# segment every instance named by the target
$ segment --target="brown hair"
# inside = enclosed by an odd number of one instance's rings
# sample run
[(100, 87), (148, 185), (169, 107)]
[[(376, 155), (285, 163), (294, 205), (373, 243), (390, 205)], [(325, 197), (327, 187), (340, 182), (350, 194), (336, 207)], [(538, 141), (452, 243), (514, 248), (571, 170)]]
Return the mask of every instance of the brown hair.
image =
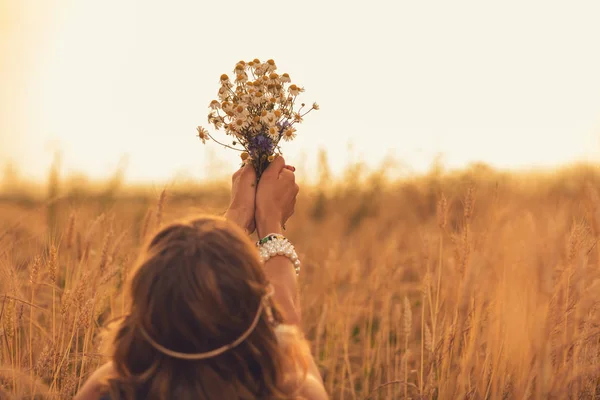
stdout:
[[(237, 346), (215, 357), (193, 361), (171, 357), (159, 351), (144, 338), (143, 331), (162, 346), (179, 353), (201, 353), (210, 351), (233, 342), (251, 326), (268, 288), (268, 282), (264, 273), (256, 250), (247, 236), (233, 224), (223, 219), (212, 217), (204, 217), (188, 222), (176, 223), (164, 228), (153, 238), (140, 258), (127, 288), (130, 299), (130, 311), (112, 333), (111, 354), (114, 372), (105, 382), (111, 399), (257, 399), (275, 399), (290, 398), (282, 389), (289, 377), (284, 371), (290, 372), (290, 366), (306, 369), (305, 353), (306, 345), (298, 336), (298, 346), (282, 346), (281, 339), (266, 312), (262, 312), (255, 329)], [(281, 323), (281, 316), (276, 307), (272, 307), (274, 321)]]

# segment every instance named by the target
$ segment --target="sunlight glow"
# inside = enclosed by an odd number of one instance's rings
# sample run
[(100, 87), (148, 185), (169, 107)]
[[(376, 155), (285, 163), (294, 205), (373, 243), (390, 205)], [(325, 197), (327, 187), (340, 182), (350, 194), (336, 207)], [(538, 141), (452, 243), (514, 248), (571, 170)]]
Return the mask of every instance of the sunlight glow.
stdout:
[(13, 160), (28, 177), (44, 178), (54, 150), (61, 151), (66, 172), (81, 171), (96, 178), (111, 175), (126, 155), (128, 180), (161, 181), (185, 174), (199, 179), (208, 176), (207, 163), (211, 151), (234, 169), (238, 158), (212, 143), (204, 148), (194, 135), (196, 125), (205, 124), (207, 104), (215, 97), (219, 74), (230, 71), (239, 59), (274, 58), (280, 70), (307, 88), (301, 100), (320, 103), (322, 109), (300, 126), (298, 140), (283, 147), (288, 160), (314, 165), (318, 148), (327, 149), (334, 173), (340, 173), (348, 161), (359, 158), (376, 168), (389, 154), (415, 171), (425, 171), (439, 152), (449, 167), (461, 167), (479, 160), (501, 168), (549, 166), (598, 157), (600, 125), (600, 63), (596, 44), (600, 34), (600, 2), (475, 2), (395, 2), (380, 0), (358, 3), (342, 3), (311, 0), (301, 2), (227, 2), (227, 15), (222, 2), (177, 1), (169, 2), (120, 0), (92, 1), (55, 0), (51, 2), (0, 0), (3, 20), (0, 59), (9, 61), (0, 70), (0, 109), (0, 162)]

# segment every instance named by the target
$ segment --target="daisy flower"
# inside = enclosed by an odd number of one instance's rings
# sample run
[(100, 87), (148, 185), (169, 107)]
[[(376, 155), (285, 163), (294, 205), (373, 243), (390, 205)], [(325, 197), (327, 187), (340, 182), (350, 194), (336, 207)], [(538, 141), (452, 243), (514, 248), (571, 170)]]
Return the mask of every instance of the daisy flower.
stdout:
[(229, 92), (227, 88), (223, 87), (221, 87), (218, 92), (218, 98), (223, 101), (228, 99), (230, 93)]
[(232, 125), (233, 125), (233, 129), (237, 132), (239, 132), (241, 131), (248, 126), (248, 122), (246, 118), (240, 117), (239, 117), (235, 119)]
[(226, 89), (231, 89), (233, 86), (227, 74), (222, 74), (220, 78), (220, 82), (222, 87)]
[(276, 85), (280, 83), (280, 78), (278, 74), (274, 72), (271, 72), (269, 76), (269, 80), (271, 84)]
[(285, 129), (283, 133), (283, 139), (287, 141), (289, 141), (293, 140), (296, 136), (296, 129), (293, 127), (289, 127)]
[(239, 84), (240, 83), (244, 83), (248, 81), (248, 77), (247, 73), (243, 71), (242, 73), (238, 73), (236, 76), (236, 78), (235, 82)]
[(229, 81), (222, 83), (221, 87), (229, 90), (230, 90), (234, 87), (233, 83), (232, 83)]
[(263, 76), (267, 71), (267, 66), (264, 64), (257, 64), (259, 65), (255, 65), (255, 69), (254, 72), (256, 76)]
[(232, 75), (222, 74), (219, 79), (218, 97), (209, 103), (208, 123), (214, 126), (215, 130), (224, 130), (227, 135), (233, 135), (232, 141), (222, 143), (202, 127), (197, 127), (197, 136), (205, 143), (208, 139), (229, 148), (243, 152), (242, 158), (253, 163), (259, 178), (269, 162), (280, 153), (280, 140), (291, 141), (296, 137), (296, 127), (310, 111), (320, 109), (316, 102), (311, 108), (303, 113), (305, 104), (295, 108), (298, 96), (305, 90), (297, 84), (292, 84), (289, 73), (278, 73), (276, 63), (272, 58), (262, 63), (258, 58), (247, 62), (242, 60), (236, 63)]
[(213, 119), (218, 115), (214, 112), (216, 111), (210, 111), (208, 115), (208, 119), (207, 117), (209, 123), (212, 123), (212, 119)]
[(198, 126), (197, 129), (197, 135), (202, 142), (206, 144), (206, 140), (210, 140), (209, 139), (208, 131), (204, 128), (200, 126)]
[(305, 90), (301, 88), (294, 84), (292, 84), (288, 89), (289, 93), (293, 96), (297, 96), (299, 93), (304, 91)]
[(267, 72), (271, 72), (275, 71), (277, 67), (273, 59), (269, 59), (265, 64), (266, 66), (266, 70)]
[[(237, 75), (244, 73), (245, 75), (245, 67), (246, 69), (245, 63), (242, 61), (240, 61), (235, 67), (233, 72)], [(242, 64), (243, 62), (244, 64)]]
[(290, 83), (291, 81), (291, 79), (288, 73), (283, 73), (280, 78), (280, 81), (283, 83)]
[(226, 100), (221, 103), (221, 109), (224, 111), (228, 111), (232, 107), (232, 103), (230, 103), (230, 102)]
[(276, 124), (277, 119), (271, 112), (266, 119), (266, 121), (267, 125), (272, 126)]
[(247, 118), (249, 114), (249, 112), (246, 105), (243, 103), (239, 103), (233, 108), (233, 112), (236, 116), (237, 117)]
[(224, 121), (223, 117), (219, 116), (214, 116), (209, 122), (213, 124), (216, 127), (214, 128), (218, 130), (224, 125)]
[(270, 138), (274, 141), (278, 140), (279, 138), (279, 131), (277, 127), (275, 126), (270, 126), (268, 132), (267, 132)]
[(231, 135), (235, 136), (237, 133), (236, 131), (233, 123), (229, 123), (231, 124), (226, 124), (224, 125), (225, 131), (227, 135)]
[(258, 105), (259, 105), (264, 102), (263, 92), (261, 91), (257, 91), (259, 92), (256, 92), (252, 100), (253, 104)]

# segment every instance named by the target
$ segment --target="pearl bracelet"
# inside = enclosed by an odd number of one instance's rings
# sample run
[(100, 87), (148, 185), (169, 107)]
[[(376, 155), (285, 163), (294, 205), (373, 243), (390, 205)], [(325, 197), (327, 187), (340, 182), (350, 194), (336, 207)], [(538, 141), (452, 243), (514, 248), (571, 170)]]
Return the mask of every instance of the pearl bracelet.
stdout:
[(263, 264), (273, 257), (279, 255), (289, 258), (294, 265), (295, 271), (297, 276), (299, 275), (301, 262), (298, 257), (294, 247), (289, 241), (288, 239), (281, 235), (277, 234), (270, 234), (256, 243), (259, 248), (259, 253)]

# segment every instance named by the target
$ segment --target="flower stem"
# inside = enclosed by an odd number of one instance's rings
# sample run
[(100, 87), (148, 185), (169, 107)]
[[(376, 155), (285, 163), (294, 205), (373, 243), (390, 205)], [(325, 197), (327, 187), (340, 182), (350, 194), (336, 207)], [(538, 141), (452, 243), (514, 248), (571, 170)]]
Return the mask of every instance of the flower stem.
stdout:
[(211, 134), (207, 132), (208, 136), (215, 142), (227, 148), (241, 152), (245, 151), (244, 150), (238, 149), (231, 146), (225, 144), (213, 138)]

